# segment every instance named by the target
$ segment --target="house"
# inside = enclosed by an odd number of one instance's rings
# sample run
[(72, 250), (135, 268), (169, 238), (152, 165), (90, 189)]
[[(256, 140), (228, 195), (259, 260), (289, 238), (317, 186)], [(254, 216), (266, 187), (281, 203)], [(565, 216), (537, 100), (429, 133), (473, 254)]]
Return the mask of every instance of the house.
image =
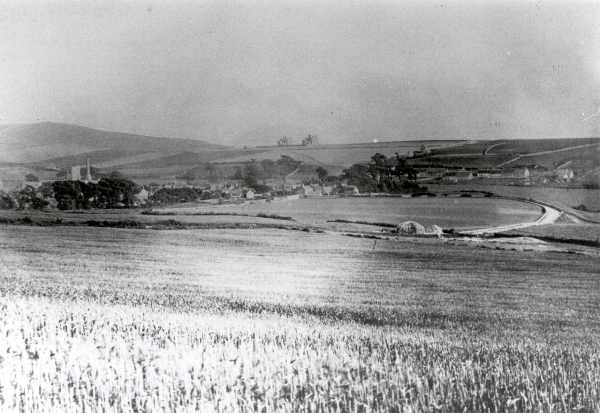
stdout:
[(302, 185), (299, 189), (299, 194), (305, 196), (309, 196), (318, 195), (317, 191), (310, 185)]
[(255, 197), (255, 191), (253, 189), (249, 189), (245, 191), (244, 197), (247, 199), (254, 199)]
[(334, 191), (334, 187), (332, 186), (324, 185), (322, 186), (321, 187), (321, 194), (324, 196), (328, 196), (332, 195)]
[(358, 188), (354, 185), (345, 185), (343, 186), (342, 187), (342, 191), (343, 195), (347, 195), (351, 196), (353, 195), (357, 195), (360, 193)]

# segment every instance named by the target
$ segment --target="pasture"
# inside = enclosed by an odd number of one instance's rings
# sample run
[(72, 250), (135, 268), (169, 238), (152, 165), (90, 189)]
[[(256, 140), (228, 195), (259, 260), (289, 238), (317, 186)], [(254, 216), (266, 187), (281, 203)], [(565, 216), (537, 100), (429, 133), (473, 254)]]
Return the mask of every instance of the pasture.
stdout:
[(412, 239), (395, 241), (359, 239), (335, 235), (269, 230), (156, 231), (103, 228), (0, 226), (0, 314), (2, 318), (0, 350), (0, 410), (15, 411), (289, 411), (488, 411), (594, 411), (600, 409), (600, 281), (597, 276), (598, 257), (568, 254), (480, 250), (458, 243)]
[(322, 226), (327, 225), (328, 220), (341, 219), (351, 221), (381, 222), (395, 224), (408, 220), (413, 220), (425, 225), (437, 225), (443, 228), (466, 228), (510, 224), (510, 223), (535, 221), (542, 213), (541, 209), (534, 205), (522, 202), (499, 199), (479, 198), (468, 198), (418, 197), (414, 198), (394, 197), (359, 197), (337, 198), (318, 197), (320, 198), (304, 198), (291, 200), (279, 199), (271, 202), (257, 201), (239, 204), (203, 205), (159, 209), (159, 211), (187, 214), (207, 212), (240, 213), (254, 214), (261, 213), (289, 216), (302, 224)]
[[(525, 186), (493, 185), (478, 183), (462, 183), (453, 185), (427, 185), (433, 191), (446, 192), (462, 190), (478, 190), (489, 191), (502, 196), (525, 198), (530, 198), (553, 205), (571, 212), (573, 208), (580, 205), (584, 205), (591, 210), (600, 210), (600, 189), (571, 188), (559, 187)], [(598, 219), (598, 214), (575, 211), (577, 213), (591, 218)]]

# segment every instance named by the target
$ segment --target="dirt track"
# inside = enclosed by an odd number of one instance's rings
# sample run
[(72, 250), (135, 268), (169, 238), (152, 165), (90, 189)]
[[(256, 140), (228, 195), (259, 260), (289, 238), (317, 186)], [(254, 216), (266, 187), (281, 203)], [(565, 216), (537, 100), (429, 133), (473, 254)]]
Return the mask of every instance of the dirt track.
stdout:
[(527, 201), (542, 208), (544, 212), (536, 221), (512, 224), (508, 225), (489, 227), (472, 230), (461, 231), (462, 234), (475, 235), (491, 234), (509, 231), (512, 230), (521, 229), (533, 226), (550, 224), (554, 223), (559, 219), (563, 212), (553, 207), (535, 202)]

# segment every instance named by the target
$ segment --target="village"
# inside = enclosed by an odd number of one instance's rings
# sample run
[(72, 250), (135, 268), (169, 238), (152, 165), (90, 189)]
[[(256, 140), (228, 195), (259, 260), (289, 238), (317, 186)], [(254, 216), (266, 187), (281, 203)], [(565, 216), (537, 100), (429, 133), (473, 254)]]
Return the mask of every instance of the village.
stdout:
[[(248, 200), (296, 199), (304, 197), (352, 196), (361, 193), (356, 185), (350, 185), (345, 181), (340, 181), (335, 177), (328, 177), (328, 182), (320, 181), (317, 173), (313, 179), (263, 179), (259, 184), (255, 177), (234, 176), (216, 181), (212, 179), (174, 179), (170, 182), (137, 184), (117, 172), (111, 172), (107, 174), (98, 174), (88, 159), (85, 165), (73, 165), (65, 176), (52, 180), (42, 181), (32, 174), (26, 176), (24, 181), (9, 191), (0, 190), (0, 209), (72, 209), (97, 207), (101, 205), (88, 188), (104, 184), (112, 187), (114, 202), (102, 203), (102, 207), (119, 208), (135, 208), (195, 201), (239, 203)], [(67, 187), (69, 202), (61, 203), (60, 187)], [(88, 196), (85, 200), (77, 199)]]
[[(303, 197), (366, 196), (393, 194), (428, 194), (426, 185), (451, 186), (459, 184), (574, 187), (577, 175), (568, 162), (549, 168), (540, 164), (492, 166), (484, 164), (480, 167), (456, 164), (446, 165), (444, 159), (430, 157), (432, 151), (424, 145), (420, 149), (402, 156), (397, 153), (390, 157), (377, 153), (367, 162), (358, 163), (344, 170), (339, 176), (329, 174), (325, 167), (303, 163), (285, 155), (275, 161), (268, 159), (258, 162), (253, 159), (236, 165), (210, 163), (194, 168), (185, 174), (156, 182), (137, 182), (116, 171), (107, 171), (94, 167), (88, 158), (84, 164), (78, 164), (57, 173), (54, 179), (43, 180), (31, 173), (24, 176), (22, 181), (5, 186), (0, 180), (0, 209), (22, 209), (138, 208), (198, 201), (210, 203), (236, 203), (253, 200), (296, 199)], [(96, 194), (94, 188), (103, 188), (104, 195)], [(287, 145), (283, 137), (278, 146)]]

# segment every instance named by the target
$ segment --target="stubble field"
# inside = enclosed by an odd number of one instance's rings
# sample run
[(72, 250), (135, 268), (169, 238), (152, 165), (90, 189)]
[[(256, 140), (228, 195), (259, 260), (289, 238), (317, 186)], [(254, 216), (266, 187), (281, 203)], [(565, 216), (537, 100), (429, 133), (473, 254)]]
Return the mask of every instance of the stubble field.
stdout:
[(102, 228), (4, 226), (0, 228), (0, 314), (2, 318), (0, 350), (0, 411), (393, 411), (597, 411), (600, 407), (600, 358), (599, 343), (600, 283), (597, 276), (597, 256), (486, 250), (435, 240), (376, 241), (332, 235), (272, 230), (155, 231)]

